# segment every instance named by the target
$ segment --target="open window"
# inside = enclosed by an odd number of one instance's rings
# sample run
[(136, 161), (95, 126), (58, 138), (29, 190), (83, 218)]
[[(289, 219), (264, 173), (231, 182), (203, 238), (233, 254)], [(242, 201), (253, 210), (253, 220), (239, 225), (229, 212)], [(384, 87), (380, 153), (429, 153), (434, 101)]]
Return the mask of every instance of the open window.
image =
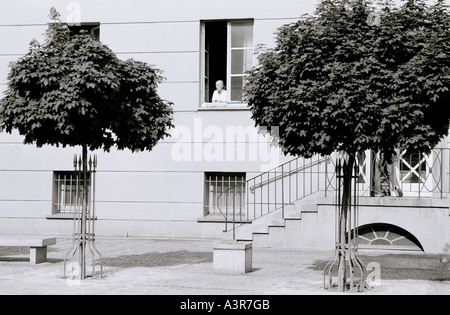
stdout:
[(87, 32), (87, 34), (89, 34), (95, 38), (95, 39), (100, 40), (100, 23), (82, 23), (78, 25), (69, 25), (69, 29), (71, 33), (71, 35), (76, 35), (83, 31)]
[[(242, 90), (246, 82), (246, 71), (250, 69), (253, 65), (254, 54), (253, 53), (253, 20), (233, 20), (231, 21), (202, 21), (202, 90), (201, 94), (202, 100), (202, 106), (246, 105), (244, 103)], [(219, 80), (223, 81), (226, 92), (226, 101), (216, 105), (212, 102), (216, 84)]]

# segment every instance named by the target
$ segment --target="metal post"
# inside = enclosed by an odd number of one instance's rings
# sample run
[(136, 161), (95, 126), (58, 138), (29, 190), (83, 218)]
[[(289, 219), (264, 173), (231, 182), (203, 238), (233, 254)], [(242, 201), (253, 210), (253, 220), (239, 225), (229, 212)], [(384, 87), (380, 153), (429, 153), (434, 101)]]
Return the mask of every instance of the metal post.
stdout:
[(281, 174), (282, 184), (281, 182), (282, 186), (281, 190), (282, 196), (282, 219), (284, 219), (285, 218), (284, 213), (285, 208), (284, 199), (285, 190), (284, 189), (284, 165), (282, 165), (282, 176)]
[(299, 200), (298, 193), (298, 173), (299, 171), (298, 166), (298, 162), (299, 158), (297, 158), (296, 161), (296, 200)]
[[(421, 189), (420, 185), (421, 179), (421, 152), (419, 152), (418, 173), (418, 197), (420, 200), (421, 196)], [(412, 165), (411, 166), (412, 168)]]
[(255, 189), (256, 182), (256, 178), (254, 178), (253, 181), (253, 188), (254, 186), (253, 193), (253, 219), (257, 218), (256, 217), (256, 193), (255, 191), (256, 187)]
[(440, 149), (440, 161), (439, 165), (440, 169), (440, 178), (439, 182), (440, 192), (440, 199), (444, 198), (443, 197), (443, 149)]
[(81, 245), (80, 243), (81, 249), (81, 278), (84, 279), (86, 278), (86, 228), (87, 206), (87, 151), (87, 147), (83, 145), (82, 162), (83, 185), (82, 198), (82, 205), (81, 228)]
[[(87, 272), (86, 257), (88, 248), (92, 256), (92, 276), (95, 276), (95, 255), (100, 256), (101, 278), (103, 274), (103, 263), (101, 255), (95, 246), (95, 170), (97, 166), (97, 158), (87, 160), (87, 148), (83, 148), (83, 154), (78, 158), (74, 156), (74, 174), (70, 178), (71, 184), (70, 195), (70, 199), (75, 204), (71, 205), (74, 215), (74, 236), (73, 247), (66, 255), (64, 259), (64, 265), (63, 276), (66, 276), (66, 261), (78, 256), (78, 262), (80, 269), (79, 277), (82, 281), (88, 276)], [(91, 200), (92, 206), (89, 201), (89, 196), (92, 196)], [(74, 191), (75, 195), (71, 198)]]
[(275, 168), (274, 186), (275, 184), (275, 201), (274, 199), (275, 205), (274, 210), (278, 209), (277, 208), (277, 192), (278, 194), (277, 189), (277, 172)]
[(291, 162), (289, 162), (289, 203), (292, 202), (291, 189), (292, 189), (291, 184), (291, 175), (292, 177), (291, 168)]
[(235, 228), (236, 230), (235, 223), (235, 186), (233, 189), (234, 193), (233, 194), (233, 206), (232, 204), (233, 208), (233, 240), (235, 240), (236, 239), (235, 234)]
[[(270, 212), (270, 172), (268, 172), (267, 175), (267, 211)], [(263, 188), (261, 185), (261, 193), (262, 195)], [(261, 176), (261, 184), (262, 182), (262, 174)], [(262, 208), (262, 205), (261, 206)]]

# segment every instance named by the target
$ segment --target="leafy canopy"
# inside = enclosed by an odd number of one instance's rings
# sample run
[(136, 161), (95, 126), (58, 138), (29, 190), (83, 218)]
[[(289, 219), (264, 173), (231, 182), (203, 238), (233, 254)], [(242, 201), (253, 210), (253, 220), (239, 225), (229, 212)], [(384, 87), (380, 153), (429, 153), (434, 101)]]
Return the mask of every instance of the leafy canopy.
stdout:
[[(304, 156), (316, 154), (328, 155), (335, 151), (342, 151), (352, 154), (369, 149), (379, 150), (390, 156), (395, 147), (428, 152), (449, 132), (450, 106), (450, 16), (443, 0), (439, 0), (432, 6), (423, 1), (406, 1), (399, 9), (388, 0), (378, 5), (379, 10), (374, 12), (368, 2), (363, 0), (323, 0), (318, 6), (315, 16), (305, 15), (298, 22), (283, 26), (278, 30), (276, 47), (259, 54), (259, 65), (250, 71), (245, 92), (256, 126), (280, 127), (279, 143), (285, 153)], [(373, 13), (378, 15), (375, 24)]]
[(50, 16), (53, 20), (46, 33), (46, 42), (41, 45), (34, 40), (30, 45), (30, 52), (12, 64), (8, 79), (8, 88), (0, 104), (0, 118), (7, 133), (16, 128), (24, 138), (25, 143), (35, 143), (39, 147), (46, 144), (68, 146), (86, 145), (90, 150), (101, 149), (108, 151), (114, 145), (120, 150), (127, 148), (133, 151), (151, 150), (158, 141), (169, 135), (167, 130), (172, 127), (172, 112), (171, 102), (163, 101), (157, 94), (157, 85), (163, 81), (160, 71), (142, 62), (131, 60), (119, 60), (111, 50), (88, 34), (70, 35), (69, 28), (59, 20), (59, 13), (53, 8)]

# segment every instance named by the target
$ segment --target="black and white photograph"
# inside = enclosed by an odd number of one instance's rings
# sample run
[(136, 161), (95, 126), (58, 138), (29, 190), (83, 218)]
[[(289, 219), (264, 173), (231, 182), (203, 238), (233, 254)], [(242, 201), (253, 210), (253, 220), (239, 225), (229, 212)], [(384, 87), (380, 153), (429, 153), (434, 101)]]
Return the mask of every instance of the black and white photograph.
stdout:
[(450, 295), (450, 0), (0, 0), (0, 295), (128, 296), (144, 295), (167, 312), (278, 312), (295, 309), (300, 296), (337, 296)]

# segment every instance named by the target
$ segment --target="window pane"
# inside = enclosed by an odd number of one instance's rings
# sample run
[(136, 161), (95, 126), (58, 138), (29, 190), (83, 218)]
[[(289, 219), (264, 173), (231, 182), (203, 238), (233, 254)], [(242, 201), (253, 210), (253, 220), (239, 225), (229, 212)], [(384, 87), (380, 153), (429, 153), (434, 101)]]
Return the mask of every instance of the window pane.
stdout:
[(243, 77), (232, 77), (231, 80), (231, 101), (242, 101), (242, 91), (243, 87), (244, 79)]
[(252, 47), (253, 45), (253, 23), (251, 22), (232, 22), (231, 25), (231, 42), (232, 48), (237, 47)]
[(232, 74), (243, 74), (252, 67), (253, 59), (253, 51), (251, 50), (233, 50), (232, 53), (231, 64), (231, 68)]

